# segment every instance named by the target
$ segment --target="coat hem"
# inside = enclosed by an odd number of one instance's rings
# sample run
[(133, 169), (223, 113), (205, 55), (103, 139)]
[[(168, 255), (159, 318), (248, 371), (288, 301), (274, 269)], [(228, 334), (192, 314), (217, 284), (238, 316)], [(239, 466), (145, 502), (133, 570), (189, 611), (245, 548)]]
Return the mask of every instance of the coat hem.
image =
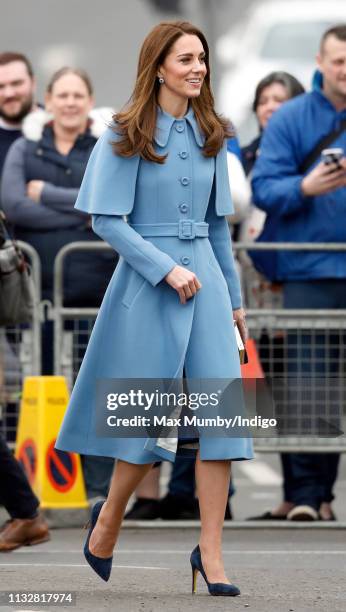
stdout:
[[(67, 452), (74, 452), (82, 455), (110, 457), (115, 459), (119, 459), (134, 464), (145, 464), (154, 463), (161, 460), (169, 461), (174, 463), (177, 454), (155, 445), (155, 450), (148, 451), (144, 448), (139, 454), (134, 453), (130, 458), (128, 451), (114, 450), (114, 452), (101, 450), (93, 447), (89, 448), (82, 445), (73, 437), (67, 437), (65, 433), (63, 443), (58, 440), (55, 445), (56, 449)], [(241, 461), (254, 459), (254, 455), (252, 451), (243, 454), (239, 457), (231, 453), (224, 453), (223, 456), (219, 456), (218, 453), (207, 453), (201, 449), (200, 452), (200, 458), (202, 461), (215, 460), (224, 460)]]
[[(116, 449), (113, 451), (106, 450), (101, 450), (98, 448), (86, 446), (81, 444), (78, 437), (78, 442), (75, 437), (67, 436), (64, 433), (64, 440), (60, 442), (59, 439), (56, 441), (55, 448), (62, 451), (75, 453), (83, 455), (109, 457), (122, 460), (129, 463), (140, 464), (147, 464), (162, 460), (167, 460), (174, 462), (175, 458), (175, 454), (166, 450), (161, 448), (156, 451), (147, 451), (143, 445), (143, 449), (139, 454), (133, 453), (132, 457), (129, 457), (128, 451), (123, 451)], [(143, 438), (143, 444), (145, 441), (145, 438)]]

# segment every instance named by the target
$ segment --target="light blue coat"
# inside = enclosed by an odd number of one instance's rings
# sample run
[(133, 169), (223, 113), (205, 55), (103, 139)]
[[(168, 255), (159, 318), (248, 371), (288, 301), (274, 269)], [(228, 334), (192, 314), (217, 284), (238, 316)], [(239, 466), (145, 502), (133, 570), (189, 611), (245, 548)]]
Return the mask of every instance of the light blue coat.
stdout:
[[(93, 215), (93, 229), (121, 255), (104, 297), (56, 444), (58, 449), (93, 455), (111, 456), (135, 463), (151, 463), (161, 458), (175, 461), (176, 439), (97, 437), (94, 426), (94, 404), (96, 381), (101, 378), (141, 378), (174, 379), (181, 378), (184, 366), (187, 378), (239, 378), (241, 374), (233, 324), (232, 310), (241, 307), (241, 291), (232, 253), (230, 234), (225, 216), (233, 212), (229, 186), (226, 156), (226, 143), (215, 158), (207, 158), (202, 154), (203, 138), (191, 108), (180, 121), (158, 108), (155, 147), (160, 154), (169, 153), (165, 163), (159, 164), (140, 159), (138, 155), (128, 158), (114, 155), (110, 142), (116, 139), (111, 128), (101, 137), (92, 152), (75, 207)], [(253, 457), (252, 442), (250, 438), (200, 438), (201, 459), (249, 459)], [(180, 303), (178, 293), (163, 279), (176, 264), (195, 272), (203, 288), (184, 305)], [(191, 228), (202, 228), (199, 233), (204, 235), (209, 223), (209, 237), (191, 237)], [(167, 227), (179, 227), (180, 235), (167, 236)]]

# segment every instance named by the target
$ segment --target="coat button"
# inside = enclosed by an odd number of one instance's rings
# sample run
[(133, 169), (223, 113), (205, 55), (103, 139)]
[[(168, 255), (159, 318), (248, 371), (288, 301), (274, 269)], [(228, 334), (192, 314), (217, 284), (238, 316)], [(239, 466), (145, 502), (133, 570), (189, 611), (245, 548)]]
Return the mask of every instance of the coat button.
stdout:
[(71, 168), (67, 168), (65, 172), (67, 175), (70, 175), (72, 172)]
[(179, 205), (179, 209), (182, 213), (186, 213), (188, 210), (188, 205), (186, 203), (182, 203)]
[(188, 155), (187, 151), (181, 151), (179, 154), (179, 155), (182, 159), (186, 159), (188, 156)]
[(190, 262), (190, 258), (186, 256), (182, 256), (181, 259), (181, 263), (184, 265), (188, 265)]
[(42, 156), (43, 154), (43, 150), (42, 148), (38, 148), (36, 152), (38, 154), (36, 155)]
[(182, 185), (186, 186), (189, 185), (190, 181), (191, 180), (187, 177), (182, 177), (180, 180)]
[(176, 131), (181, 133), (181, 132), (185, 131), (183, 130), (185, 129), (183, 124), (181, 123), (177, 123), (175, 126)]

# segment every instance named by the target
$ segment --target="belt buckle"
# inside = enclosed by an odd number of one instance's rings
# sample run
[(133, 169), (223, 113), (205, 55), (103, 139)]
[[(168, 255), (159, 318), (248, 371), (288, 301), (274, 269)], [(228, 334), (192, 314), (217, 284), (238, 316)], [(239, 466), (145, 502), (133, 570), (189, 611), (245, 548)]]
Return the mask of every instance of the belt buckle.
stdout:
[(194, 239), (195, 237), (195, 222), (192, 220), (187, 219), (185, 220), (180, 220), (179, 222), (179, 226), (178, 235), (180, 239)]

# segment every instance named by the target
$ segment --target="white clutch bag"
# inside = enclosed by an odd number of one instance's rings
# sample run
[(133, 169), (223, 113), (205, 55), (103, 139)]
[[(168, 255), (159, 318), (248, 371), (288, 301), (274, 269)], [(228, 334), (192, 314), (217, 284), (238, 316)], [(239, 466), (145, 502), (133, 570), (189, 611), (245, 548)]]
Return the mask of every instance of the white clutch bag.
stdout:
[(234, 321), (234, 325), (235, 333), (237, 344), (239, 354), (240, 364), (243, 365), (247, 363), (248, 363), (248, 357), (247, 352), (240, 334), (236, 321)]

